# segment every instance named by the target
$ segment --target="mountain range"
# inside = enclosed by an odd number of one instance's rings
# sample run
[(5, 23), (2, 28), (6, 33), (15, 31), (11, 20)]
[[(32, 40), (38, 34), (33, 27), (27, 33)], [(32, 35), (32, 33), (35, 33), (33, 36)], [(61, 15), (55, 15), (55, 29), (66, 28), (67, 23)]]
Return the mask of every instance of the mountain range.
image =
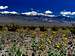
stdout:
[(17, 14), (0, 14), (0, 24), (5, 24), (14, 23), (19, 25), (32, 26), (47, 26), (48, 28), (48, 26), (52, 27), (53, 26), (58, 26), (56, 27), (61, 26), (73, 26), (75, 24), (75, 20), (74, 17), (67, 17), (62, 15), (50, 17), (42, 15), (31, 15)]

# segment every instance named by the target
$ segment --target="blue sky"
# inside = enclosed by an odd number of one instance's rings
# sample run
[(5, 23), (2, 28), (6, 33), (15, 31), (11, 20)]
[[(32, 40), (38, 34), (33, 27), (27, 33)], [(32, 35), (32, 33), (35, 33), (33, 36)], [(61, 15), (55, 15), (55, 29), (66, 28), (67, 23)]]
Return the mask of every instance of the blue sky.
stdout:
[(5, 10), (13, 11), (14, 10), (19, 12), (30, 11), (32, 7), (35, 11), (36, 10), (42, 12), (44, 12), (46, 10), (51, 10), (56, 14), (57, 14), (61, 11), (65, 10), (70, 11), (75, 11), (75, 0), (0, 0), (0, 6), (8, 6), (9, 8)]

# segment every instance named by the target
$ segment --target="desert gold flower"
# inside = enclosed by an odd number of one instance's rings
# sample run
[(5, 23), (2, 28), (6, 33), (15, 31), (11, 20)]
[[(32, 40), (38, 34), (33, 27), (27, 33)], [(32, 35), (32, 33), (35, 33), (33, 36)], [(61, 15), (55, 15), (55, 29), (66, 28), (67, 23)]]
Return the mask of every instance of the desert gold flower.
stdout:
[(32, 32), (31, 36), (32, 35), (34, 37), (36, 33), (37, 32)]
[(47, 35), (46, 31), (44, 34)]
[(47, 43), (51, 43), (50, 39), (46, 40), (49, 42)]
[(57, 43), (56, 46), (56, 48), (61, 48), (61, 43)]
[(67, 46), (66, 42), (65, 44), (64, 42), (64, 46)]
[(60, 48), (60, 46), (58, 45), (55, 47)]
[(67, 38), (64, 38), (64, 40), (67, 40)]
[(36, 32), (32, 32), (32, 34), (36, 34)]
[(40, 46), (43, 47), (43, 45)]
[(53, 38), (53, 35), (51, 35), (50, 38)]
[(49, 41), (48, 41), (50, 45), (51, 43), (50, 39)]
[(40, 34), (40, 37), (44, 37), (44, 34)]
[(66, 36), (64, 33), (63, 36)]
[(53, 35), (54, 34), (57, 32), (53, 31)]

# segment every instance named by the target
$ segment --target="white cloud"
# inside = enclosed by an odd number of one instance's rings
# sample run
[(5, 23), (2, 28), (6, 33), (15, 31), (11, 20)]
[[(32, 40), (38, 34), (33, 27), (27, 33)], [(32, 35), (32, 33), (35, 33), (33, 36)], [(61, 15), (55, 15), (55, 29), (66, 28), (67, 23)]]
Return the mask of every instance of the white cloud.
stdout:
[(24, 12), (26, 13), (22, 13), (20, 14), (30, 15), (30, 12)]
[(4, 11), (0, 12), (0, 13), (5, 14), (9, 14), (9, 11)]
[(38, 13), (38, 15), (40, 15), (44, 16), (44, 13)]
[(71, 15), (71, 12), (70, 11), (62, 12), (64, 11), (60, 12), (60, 14), (65, 15)]
[(61, 15), (66, 16), (75, 15), (75, 12), (65, 11), (67, 12), (60, 12)]
[(75, 12), (72, 12), (72, 15), (75, 15)]
[(55, 15), (44, 15), (50, 17), (55, 17)]
[(47, 14), (52, 14), (53, 12), (48, 10), (44, 12)]
[(15, 11), (11, 11), (13, 12), (8, 12), (11, 14), (19, 14)]
[(33, 11), (29, 12), (22, 13), (20, 14), (31, 15), (35, 15), (39, 14), (35, 11)]
[(63, 14), (63, 16), (67, 16), (65, 15)]
[(9, 7), (7, 6), (0, 6), (0, 9), (7, 9)]
[(8, 13), (13, 14), (19, 14), (15, 11), (10, 11), (12, 12), (7, 11), (4, 11), (0, 12), (0, 13), (5, 14), (10, 14)]
[[(31, 11), (31, 12), (24, 12), (24, 13), (20, 13), (24, 15), (32, 15), (32, 16), (35, 16), (35, 15), (48, 16), (48, 17), (55, 17), (55, 15), (48, 15), (51, 14), (53, 12), (49, 11), (49, 10), (45, 11), (45, 13), (39, 13), (35, 11)], [(46, 13), (48, 13), (46, 14)]]

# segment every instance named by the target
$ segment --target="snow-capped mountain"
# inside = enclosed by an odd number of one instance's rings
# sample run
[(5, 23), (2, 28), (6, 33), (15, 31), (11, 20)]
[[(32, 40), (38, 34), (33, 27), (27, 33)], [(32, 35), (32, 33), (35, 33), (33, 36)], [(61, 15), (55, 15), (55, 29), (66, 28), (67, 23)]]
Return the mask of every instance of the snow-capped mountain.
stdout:
[(38, 25), (47, 26), (52, 26), (50, 25), (55, 26), (55, 25), (58, 26), (70, 26), (73, 24), (71, 23), (75, 21), (75, 19), (74, 18), (68, 17), (61, 15), (57, 15), (59, 16), (54, 15), (51, 13), (46, 13), (48, 12), (44, 13), (39, 13), (35, 11), (28, 12), (20, 13), (14, 11), (8, 12), (10, 11), (2, 11), (4, 12), (0, 12), (0, 23), (9, 23), (13, 22), (19, 24), (32, 25), (36, 25), (40, 26)]
[[(54, 22), (57, 21), (57, 22), (71, 22), (71, 21), (75, 21), (74, 17), (75, 18), (74, 14), (75, 15), (75, 12), (66, 11), (64, 12), (64, 11), (62, 11), (60, 12), (60, 15), (54, 15), (53, 12), (49, 10), (47, 10), (44, 12), (42, 13), (41, 12), (33, 11), (33, 10), (29, 12), (23, 12), (23, 13), (20, 13), (15, 11), (0, 11), (0, 16), (5, 16), (6, 17), (7, 16), (11, 17), (12, 15), (14, 17), (17, 19), (16, 17), (20, 17), (21, 20), (25, 19), (30, 21), (31, 20), (31, 21)], [(26, 17), (28, 17), (32, 19), (28, 19), (28, 18), (26, 19)], [(22, 19), (21, 17), (23, 17)], [(33, 18), (32, 18), (33, 17)]]

